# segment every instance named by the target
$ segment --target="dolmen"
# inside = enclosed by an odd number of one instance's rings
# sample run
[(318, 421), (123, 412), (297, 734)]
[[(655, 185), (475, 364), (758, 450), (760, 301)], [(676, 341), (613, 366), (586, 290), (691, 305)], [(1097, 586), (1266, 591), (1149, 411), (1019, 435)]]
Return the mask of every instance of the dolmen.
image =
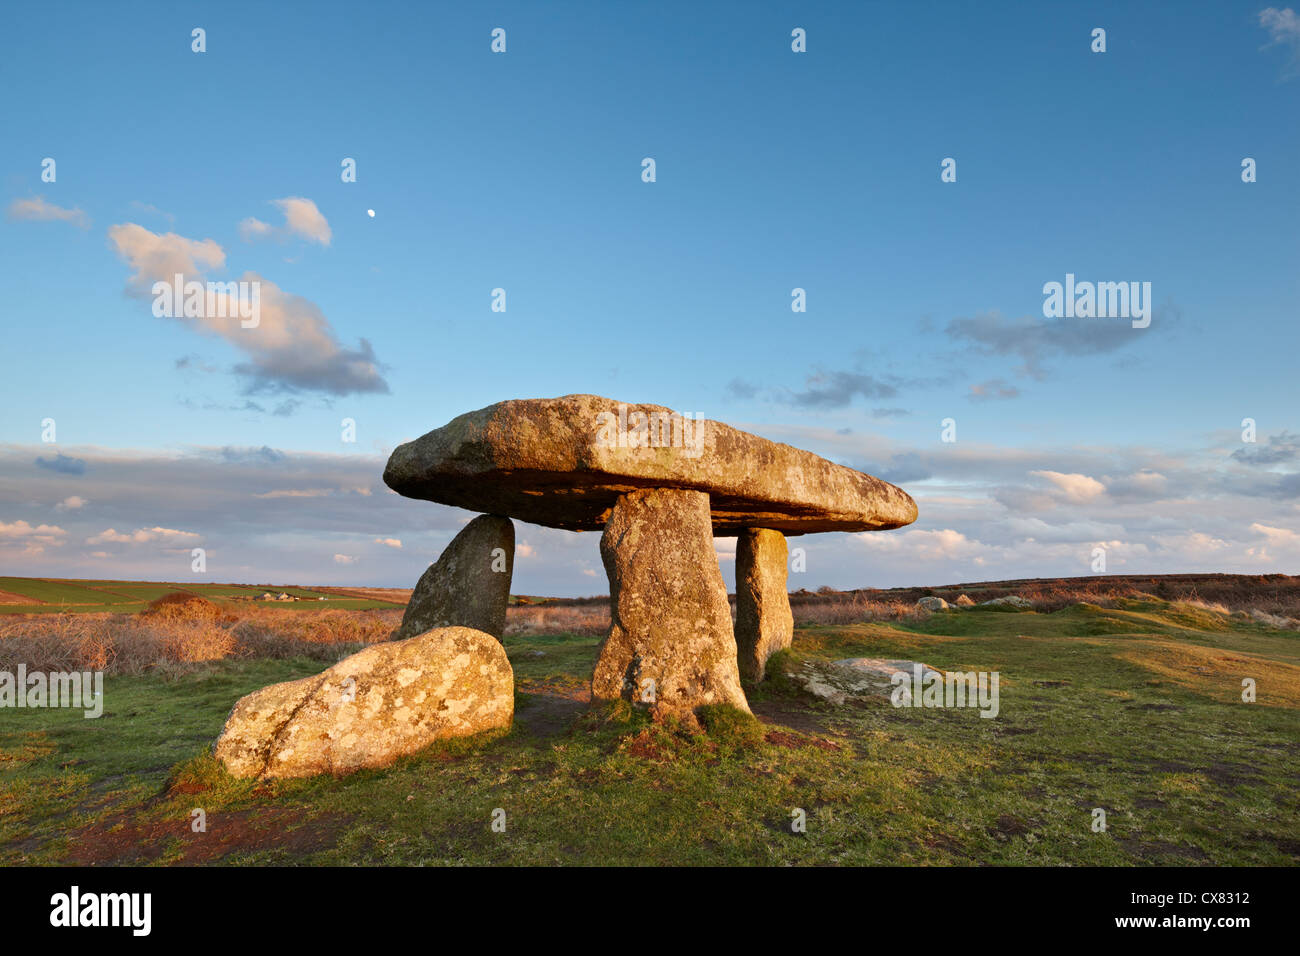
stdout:
[[(401, 495), (479, 511), (419, 580), (392, 643), (373, 646), (333, 667), (337, 675), (302, 691), (312, 701), (357, 658), (372, 652), (414, 658), (399, 648), (419, 640), (429, 669), (452, 667), (471, 699), (458, 701), (455, 681), (429, 688), (419, 705), (403, 695), (406, 720), (422, 730), (397, 738), (392, 760), (432, 739), (508, 726), (513, 712), (498, 678), (510, 667), (500, 647), (513, 568), (515, 519), (570, 531), (602, 531), (600, 550), (610, 587), (612, 626), (600, 650), (590, 686), (593, 701), (627, 700), (671, 714), (719, 703), (749, 711), (742, 683), (762, 681), (768, 657), (792, 643), (793, 619), (787, 594), (787, 537), (817, 532), (886, 530), (908, 525), (918, 516), (914, 499), (888, 482), (781, 443), (661, 406), (620, 403), (591, 394), (503, 402), (464, 415), (394, 450), (383, 475), (387, 486)], [(275, 768), (302, 760), (303, 733), (289, 734), (275, 720), (297, 721), (298, 690), (256, 718), (257, 728), (241, 735), (232, 726), (253, 699), (286, 685), (273, 685), (238, 702), (220, 741), (238, 737), (249, 775), (280, 775)], [(737, 536), (735, 625), (712, 539)], [(335, 731), (326, 716), (310, 732), (339, 745), (332, 733), (364, 736), (365, 724), (342, 714), (353, 701), (334, 706)], [(421, 723), (423, 711), (434, 705), (474, 716), (462, 725)], [(352, 742), (363, 755), (331, 754), (331, 767), (377, 766), (374, 749)], [(452, 632), (474, 634), (478, 643), (453, 655), (444, 650)], [(387, 723), (394, 691), (374, 707)], [(435, 684), (422, 670), (406, 686)], [(287, 762), (277, 756), (286, 746), (294, 752)]]

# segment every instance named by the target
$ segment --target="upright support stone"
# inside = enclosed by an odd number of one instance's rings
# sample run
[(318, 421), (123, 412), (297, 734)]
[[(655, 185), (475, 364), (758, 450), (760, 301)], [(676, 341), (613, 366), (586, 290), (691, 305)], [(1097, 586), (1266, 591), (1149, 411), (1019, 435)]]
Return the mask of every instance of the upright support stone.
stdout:
[(400, 640), (416, 636), (435, 627), (465, 627), (488, 633), (500, 641), (503, 634), (513, 569), (514, 529), (511, 519), (497, 515), (480, 515), (468, 523), (420, 578), (409, 601), (401, 624), (391, 639)]
[(677, 713), (713, 703), (725, 703), (750, 711), (740, 682), (728, 600), (714, 550), (708, 493), (686, 490), (652, 489), (624, 493), (615, 503), (601, 539), (601, 553), (611, 588), (611, 630), (601, 648), (591, 683), (593, 699), (623, 699)]
[(738, 535), (736, 558), (736, 606), (735, 639), (737, 644), (739, 672), (745, 680), (755, 682), (764, 679), (766, 662), (773, 653), (791, 646), (793, 633), (793, 617), (787, 592), (787, 544), (784, 534), (770, 529), (750, 528)]

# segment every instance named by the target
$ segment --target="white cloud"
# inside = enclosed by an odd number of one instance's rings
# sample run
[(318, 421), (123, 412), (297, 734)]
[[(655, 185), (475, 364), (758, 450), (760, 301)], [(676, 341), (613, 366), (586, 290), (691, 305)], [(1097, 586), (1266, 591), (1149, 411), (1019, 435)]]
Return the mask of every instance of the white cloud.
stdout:
[(1290, 545), (1300, 543), (1300, 534), (1290, 529), (1272, 527), (1256, 522), (1250, 525), (1250, 530), (1254, 531), (1265, 536), (1269, 541), (1273, 543)]
[(239, 225), (241, 236), (246, 242), (276, 237), (281, 238), (293, 234), (328, 247), (332, 238), (332, 231), (326, 219), (312, 200), (300, 197), (290, 197), (271, 201), (281, 210), (285, 217), (285, 227), (277, 228), (254, 217), (245, 218)]
[[(250, 361), (237, 365), (235, 370), (249, 380), (249, 391), (317, 390), (337, 395), (389, 391), (369, 342), (362, 338), (355, 349), (344, 348), (320, 308), (310, 300), (285, 291), (257, 273), (245, 272), (238, 281), (254, 284), (258, 290), (259, 325), (250, 329), (242, 327), (238, 307), (223, 294), (215, 293), (210, 297), (216, 306), (203, 316), (177, 318), (199, 331), (222, 338), (249, 356)], [(225, 251), (212, 239), (196, 241), (171, 233), (158, 235), (135, 223), (112, 226), (107, 232), (120, 257), (134, 270), (127, 287), (135, 296), (151, 297), (154, 282), (172, 282), (177, 273), (187, 281), (205, 281), (205, 270), (225, 268)]]
[(61, 527), (42, 524), (37, 526), (33, 526), (23, 519), (9, 523), (0, 521), (0, 539), (20, 539), (33, 540), (49, 544), (56, 543), (68, 533)]
[(391, 538), (374, 538), (375, 543), (396, 549), (400, 549), (403, 547), (401, 539)]
[(8, 216), (11, 220), (26, 221), (60, 221), (67, 222), (82, 229), (90, 229), (90, 220), (80, 208), (66, 208), (47, 202), (41, 197), (13, 200), (8, 209)]
[[(29, 558), (43, 554), (47, 546), (57, 546), (62, 544), (67, 533), (63, 528), (43, 524), (34, 526), (23, 520), (8, 523), (0, 521), (0, 556), (16, 554), (24, 558)], [(8, 546), (12, 544), (19, 547), (16, 551)]]
[(76, 495), (67, 497), (55, 505), (55, 510), (62, 511), (71, 511), (80, 509), (89, 503), (86, 499)]
[(1270, 7), (1260, 12), (1258, 16), (1260, 26), (1270, 33), (1270, 41), (1265, 48), (1277, 45), (1288, 47), (1290, 51), (1290, 57), (1284, 69), (1284, 77), (1288, 78), (1300, 74), (1300, 18), (1291, 7), (1281, 9)]
[(225, 268), (225, 253), (221, 246), (212, 239), (192, 240), (174, 233), (156, 234), (134, 222), (110, 226), (108, 236), (120, 257), (134, 270), (128, 282), (129, 289), (136, 295), (151, 295), (151, 287), (155, 281), (171, 282), (175, 274), (181, 274), (188, 280), (200, 280), (205, 270)]
[(357, 557), (339, 553), (335, 553), (333, 556), (333, 560), (336, 564), (345, 565), (350, 565), (355, 563), (359, 560)]
[(516, 548), (516, 556), (526, 558), (530, 558), (536, 555), (536, 548), (525, 542), (520, 542)]
[(130, 533), (121, 533), (112, 528), (107, 529), (99, 534), (88, 538), (85, 543), (91, 545), (109, 543), (140, 544), (162, 541), (196, 540), (202, 537), (198, 533), (160, 527), (140, 528)]
[(247, 217), (239, 223), (240, 236), (246, 241), (253, 241), (257, 239), (266, 238), (275, 234), (275, 229), (269, 224), (254, 217)]
[(1073, 502), (1082, 502), (1090, 500), (1104, 493), (1106, 489), (1102, 483), (1086, 475), (1074, 473), (1069, 474), (1045, 470), (1030, 471), (1031, 475), (1045, 479), (1061, 491), (1067, 499)]

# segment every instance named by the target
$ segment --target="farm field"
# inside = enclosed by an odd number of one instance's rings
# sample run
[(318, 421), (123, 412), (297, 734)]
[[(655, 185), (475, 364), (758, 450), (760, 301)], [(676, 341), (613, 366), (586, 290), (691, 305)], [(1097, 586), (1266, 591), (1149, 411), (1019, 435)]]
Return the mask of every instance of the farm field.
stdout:
[[(384, 770), (298, 781), (262, 782), (234, 780), (210, 756), (211, 745), (236, 699), (264, 685), (317, 673), (359, 644), (302, 644), (303, 654), (239, 657), (106, 675), (104, 716), (89, 721), (72, 710), (9, 710), (0, 721), (0, 864), (600, 864), (623, 865), (732, 864), (1293, 865), (1300, 861), (1300, 633), (1210, 607), (1146, 596), (1036, 610), (982, 608), (797, 626), (793, 648), (773, 659), (774, 678), (747, 690), (756, 721), (728, 709), (705, 710), (700, 726), (657, 722), (628, 708), (591, 708), (587, 688), (600, 639), (595, 633), (506, 631), (505, 643), (517, 682), (515, 726), (503, 735), (438, 745)], [(941, 669), (1000, 673), (1000, 715), (984, 720), (975, 709), (895, 709), (884, 696), (835, 704), (809, 696), (787, 677), (802, 663), (862, 656), (919, 660)], [(1242, 702), (1242, 679), (1257, 681), (1258, 701)], [(396, 623), (394, 611), (361, 611), (355, 615)], [(206, 833), (190, 829), (195, 809), (205, 812)], [(794, 812), (806, 814), (806, 833), (791, 832)], [(1104, 833), (1091, 827), (1097, 808), (1107, 813)], [(504, 833), (491, 828), (496, 810), (504, 811)]]
[[(349, 589), (326, 588), (316, 589), (295, 586), (115, 581), (111, 580), (75, 580), (9, 577), (0, 577), (0, 614), (85, 613), (132, 613), (143, 611), (149, 603), (167, 594), (178, 592), (193, 594), (218, 603), (237, 603), (251, 601), (264, 592), (286, 593), (301, 599), (297, 602), (280, 602), (278, 606), (301, 607), (303, 602), (325, 598), (329, 607), (354, 610), (403, 606), (406, 598), (394, 600), (386, 594), (368, 593), (351, 593)], [(257, 602), (265, 606), (277, 606), (276, 602)]]

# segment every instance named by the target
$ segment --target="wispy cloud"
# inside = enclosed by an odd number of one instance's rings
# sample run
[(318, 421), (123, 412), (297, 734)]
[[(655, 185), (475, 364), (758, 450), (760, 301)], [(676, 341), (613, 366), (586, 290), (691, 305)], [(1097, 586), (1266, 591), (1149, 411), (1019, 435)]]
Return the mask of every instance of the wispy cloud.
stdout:
[[(308, 299), (287, 292), (257, 273), (247, 272), (240, 277), (241, 282), (257, 283), (259, 291), (260, 323), (254, 328), (242, 328), (239, 317), (210, 315), (176, 318), (203, 333), (219, 336), (248, 356), (248, 361), (235, 364), (234, 371), (244, 379), (247, 393), (270, 392), (318, 391), (334, 395), (389, 391), (371, 344), (363, 337), (356, 348), (343, 347), (321, 309)], [(223, 248), (212, 239), (193, 240), (174, 233), (156, 234), (136, 223), (115, 225), (107, 231), (111, 242), (132, 271), (127, 290), (138, 297), (148, 297), (154, 282), (172, 282), (174, 274), (182, 274), (186, 281), (204, 281), (207, 270), (224, 268), (226, 257)]]
[(1006, 382), (1000, 377), (970, 386), (968, 397), (972, 402), (983, 402), (995, 400), (1004, 400), (1016, 398), (1021, 394), (1019, 388)]
[(8, 218), (17, 221), (53, 221), (66, 222), (82, 229), (90, 229), (91, 221), (80, 208), (65, 208), (49, 202), (40, 196), (26, 199), (16, 199), (9, 206), (7, 212)]
[(39, 456), (35, 459), (35, 464), (40, 468), (60, 474), (71, 475), (81, 475), (85, 473), (87, 465), (85, 460), (65, 455), (59, 452), (52, 459)]
[(327, 246), (331, 243), (332, 231), (328, 222), (312, 200), (300, 197), (291, 197), (271, 201), (284, 215), (284, 226), (276, 227), (254, 217), (248, 217), (240, 223), (240, 234), (245, 241), (273, 238), (283, 239), (293, 235)]
[(1261, 11), (1258, 16), (1259, 23), (1270, 35), (1270, 41), (1263, 49), (1280, 45), (1288, 51), (1288, 58), (1283, 69), (1283, 78), (1288, 79), (1300, 75), (1300, 18), (1293, 9), (1269, 7)]
[[(973, 345), (983, 355), (1018, 357), (1021, 361), (1020, 372), (1038, 379), (1046, 378), (1049, 360), (1061, 357), (1109, 353), (1136, 344), (1147, 334), (1146, 330), (1134, 330), (1129, 323), (1106, 319), (1047, 319), (1031, 316), (1008, 318), (995, 310), (967, 318), (954, 319), (947, 325), (946, 334), (957, 343)], [(1152, 325), (1156, 328), (1172, 317), (1171, 309), (1158, 310)], [(972, 397), (1012, 397), (1004, 395)]]

